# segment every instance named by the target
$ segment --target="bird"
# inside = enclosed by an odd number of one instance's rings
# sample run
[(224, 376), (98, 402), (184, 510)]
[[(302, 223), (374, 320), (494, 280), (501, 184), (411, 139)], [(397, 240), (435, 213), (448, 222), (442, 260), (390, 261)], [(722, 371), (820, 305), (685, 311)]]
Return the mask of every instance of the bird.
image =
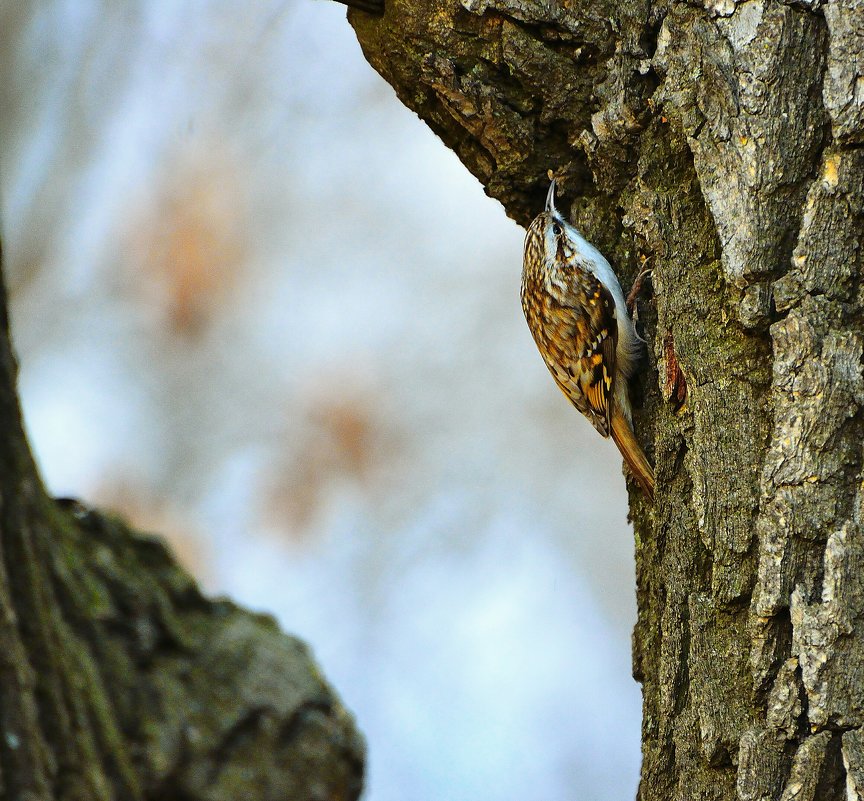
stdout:
[(634, 434), (628, 384), (640, 363), (644, 342), (637, 333), (629, 314), (620, 284), (609, 262), (555, 207), (556, 182), (553, 178), (548, 191), (544, 210), (533, 219), (525, 236), (521, 292), (523, 312), (538, 349), (559, 388), (603, 437), (611, 436), (641, 489), (653, 500), (655, 483), (654, 472)]

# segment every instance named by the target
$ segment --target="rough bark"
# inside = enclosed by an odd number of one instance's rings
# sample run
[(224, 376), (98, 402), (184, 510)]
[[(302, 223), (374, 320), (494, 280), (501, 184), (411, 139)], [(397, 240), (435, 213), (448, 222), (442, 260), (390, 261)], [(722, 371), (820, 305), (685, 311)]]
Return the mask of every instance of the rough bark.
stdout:
[(24, 437), (16, 395), (14, 361), (7, 333), (5, 298), (0, 285), (0, 655), (0, 798), (16, 801), (110, 801), (233, 801), (237, 799), (356, 799), (360, 792), (364, 746), (349, 715), (321, 676), (303, 643), (280, 632), (273, 619), (245, 612), (227, 601), (206, 600), (159, 540), (134, 533), (121, 522), (68, 500), (54, 501), (44, 491)]
[[(864, 540), (862, 536), (862, 412), (862, 241), (864, 230), (864, 6), (861, 1), (705, 0), (704, 5), (670, 0), (387, 0), (384, 17), (348, 12), (367, 60), (455, 152), (512, 217), (524, 225), (540, 208), (552, 168), (572, 218), (616, 266), (625, 286), (648, 258), (653, 287), (638, 306), (649, 349), (636, 428), (658, 471), (657, 501), (651, 508), (635, 490), (631, 508), (636, 537), (638, 621), (634, 634), (633, 674), (644, 685), (643, 762), (640, 799), (664, 799), (831, 799), (864, 797)], [(514, 254), (512, 273), (500, 276), (517, 290), (519, 254)]]

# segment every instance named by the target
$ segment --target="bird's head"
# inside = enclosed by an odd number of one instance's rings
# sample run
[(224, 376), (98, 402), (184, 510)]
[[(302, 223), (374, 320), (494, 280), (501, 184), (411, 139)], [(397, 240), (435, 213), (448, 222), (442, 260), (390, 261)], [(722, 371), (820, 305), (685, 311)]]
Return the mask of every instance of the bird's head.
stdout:
[(553, 178), (550, 184), (544, 209), (531, 223), (526, 234), (525, 247), (525, 260), (532, 258), (548, 269), (557, 261), (567, 262), (576, 251), (576, 231), (563, 217), (555, 205), (556, 182)]

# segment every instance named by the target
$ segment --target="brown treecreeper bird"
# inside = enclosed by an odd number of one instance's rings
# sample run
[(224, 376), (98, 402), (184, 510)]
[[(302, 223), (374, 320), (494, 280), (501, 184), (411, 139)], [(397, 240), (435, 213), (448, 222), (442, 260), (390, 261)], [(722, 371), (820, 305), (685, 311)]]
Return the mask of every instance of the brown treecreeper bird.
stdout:
[(573, 404), (605, 438), (611, 435), (636, 480), (647, 495), (653, 499), (655, 482), (653, 470), (633, 433), (628, 383), (641, 358), (643, 342), (637, 333), (628, 312), (621, 286), (609, 263), (555, 208), (555, 183), (553, 179), (548, 192), (545, 209), (531, 222), (525, 239), (521, 294), (524, 314), (539, 351), (559, 387)]

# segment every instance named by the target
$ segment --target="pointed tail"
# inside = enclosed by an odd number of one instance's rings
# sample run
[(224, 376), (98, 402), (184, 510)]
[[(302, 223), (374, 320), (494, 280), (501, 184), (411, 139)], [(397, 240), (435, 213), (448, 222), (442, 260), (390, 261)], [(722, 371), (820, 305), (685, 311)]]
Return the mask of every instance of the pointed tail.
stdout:
[(655, 483), (654, 472), (635, 436), (629, 422), (623, 414), (616, 408), (613, 413), (611, 424), (611, 435), (634, 477), (648, 497), (653, 501)]

